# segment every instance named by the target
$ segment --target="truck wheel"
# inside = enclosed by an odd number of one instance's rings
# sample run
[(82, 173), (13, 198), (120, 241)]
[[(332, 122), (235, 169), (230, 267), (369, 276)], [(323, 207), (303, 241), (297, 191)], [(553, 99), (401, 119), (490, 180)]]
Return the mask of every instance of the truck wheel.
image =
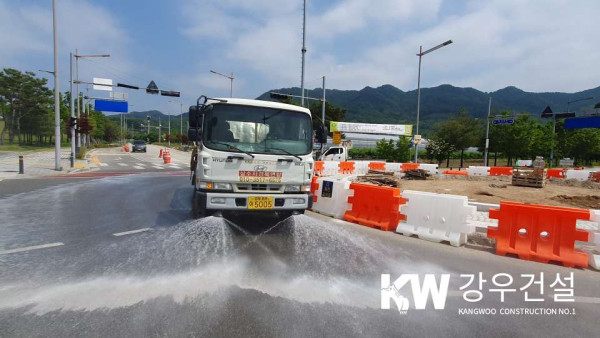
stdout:
[(202, 203), (198, 193), (195, 191), (193, 192), (192, 203), (192, 213), (193, 217), (198, 218), (202, 218), (207, 216), (207, 214), (206, 205)]

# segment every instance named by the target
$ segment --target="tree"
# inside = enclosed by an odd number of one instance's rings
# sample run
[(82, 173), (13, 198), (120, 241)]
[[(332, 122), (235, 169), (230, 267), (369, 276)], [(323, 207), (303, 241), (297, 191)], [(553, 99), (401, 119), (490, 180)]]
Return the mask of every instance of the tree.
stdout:
[[(334, 105), (329, 102), (326, 102), (325, 107), (325, 125), (329, 128), (329, 121), (345, 121), (346, 109)], [(321, 126), (322, 106), (322, 102), (312, 102), (309, 107), (311, 114), (313, 118), (313, 129), (316, 129)]]
[(430, 139), (426, 149), (427, 158), (431, 160), (435, 160), (438, 164), (440, 167), (442, 162), (445, 159), (449, 159), (451, 153), (455, 150), (454, 146), (442, 139), (436, 136), (435, 136)]
[(52, 135), (51, 124), (48, 123), (52, 120), (52, 92), (46, 86), (47, 80), (42, 78), (36, 78), (34, 73), (30, 72), (23, 73), (15, 69), (5, 68), (0, 74), (0, 96), (2, 97), (3, 107), (0, 111), (2, 112), (5, 125), (0, 135), (0, 143), (2, 143), (7, 129), (9, 134), (9, 142), (13, 144), (15, 134), (16, 134), (19, 144), (23, 144), (22, 131), (22, 126), (30, 137), (26, 139), (33, 140), (33, 135), (38, 135), (41, 141), (43, 134)]
[[(469, 116), (466, 110), (461, 109), (458, 116), (444, 122), (438, 124), (434, 129), (434, 133), (432, 138), (451, 146), (455, 149), (461, 151), (460, 162), (460, 166), (463, 167), (464, 150), (469, 147), (478, 145), (483, 136), (483, 128), (480, 122), (472, 117)], [(449, 159), (450, 153), (448, 153), (448, 161)]]
[(382, 139), (377, 142), (375, 151), (378, 158), (383, 159), (387, 161), (404, 162), (408, 162), (410, 159), (410, 148), (409, 150), (410, 140), (404, 136), (400, 136), (398, 140), (395, 141), (391, 139)]

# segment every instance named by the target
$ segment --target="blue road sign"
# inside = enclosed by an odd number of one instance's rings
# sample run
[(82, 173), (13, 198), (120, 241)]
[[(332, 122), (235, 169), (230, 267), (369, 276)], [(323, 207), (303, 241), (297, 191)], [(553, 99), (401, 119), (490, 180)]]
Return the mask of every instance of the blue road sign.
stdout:
[(515, 120), (512, 118), (509, 118), (505, 119), (494, 119), (492, 122), (493, 125), (509, 125), (514, 124)]
[(115, 112), (120, 112), (127, 113), (128, 111), (128, 102), (124, 101), (120, 101), (100, 100), (95, 100), (95, 104), (94, 109), (98, 111)]

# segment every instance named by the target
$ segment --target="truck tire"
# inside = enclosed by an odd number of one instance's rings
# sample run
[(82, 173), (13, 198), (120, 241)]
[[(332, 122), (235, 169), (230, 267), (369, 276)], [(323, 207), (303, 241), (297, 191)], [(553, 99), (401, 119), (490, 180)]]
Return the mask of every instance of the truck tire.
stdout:
[(201, 199), (198, 193), (194, 190), (192, 200), (192, 216), (195, 218), (200, 218), (207, 217), (208, 215), (206, 208), (206, 202)]

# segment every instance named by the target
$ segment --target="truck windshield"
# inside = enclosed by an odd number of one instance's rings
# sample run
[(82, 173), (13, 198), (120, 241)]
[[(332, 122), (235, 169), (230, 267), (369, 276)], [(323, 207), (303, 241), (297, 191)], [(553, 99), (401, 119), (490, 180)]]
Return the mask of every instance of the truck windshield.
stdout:
[(236, 151), (234, 147), (246, 152), (268, 154), (295, 155), (304, 155), (310, 153), (312, 149), (312, 125), (310, 116), (304, 113), (286, 110), (227, 104), (214, 104), (213, 109), (206, 113), (204, 119), (204, 145), (212, 149), (226, 151)]

